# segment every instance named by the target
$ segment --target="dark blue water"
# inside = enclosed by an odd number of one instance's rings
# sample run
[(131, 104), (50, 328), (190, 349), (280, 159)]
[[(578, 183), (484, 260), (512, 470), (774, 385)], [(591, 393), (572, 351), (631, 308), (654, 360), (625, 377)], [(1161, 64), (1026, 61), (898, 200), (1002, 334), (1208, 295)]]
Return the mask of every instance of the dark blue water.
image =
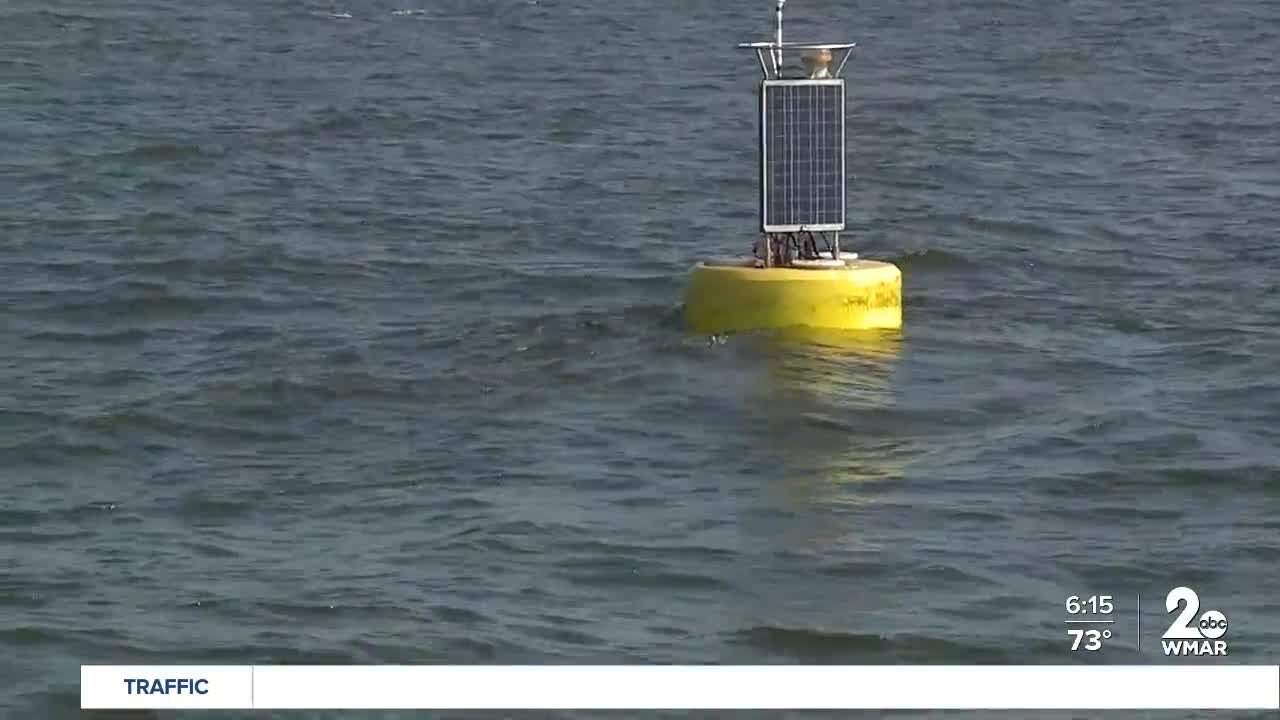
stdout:
[[(80, 663), (437, 663), (682, 662), (981, 663), (1159, 662), (1165, 593), (1186, 584), (1229, 619), (1230, 662), (1276, 662), (1280, 630), (1280, 290), (1278, 134), (1280, 6), (1267, 0), (908, 2), (795, 0), (787, 6), (790, 38), (861, 43), (850, 65), (849, 249), (902, 266), (907, 302), (903, 332), (855, 338), (695, 337), (682, 330), (680, 302), (689, 267), (700, 257), (748, 252), (756, 219), (755, 60), (733, 45), (768, 38), (773, 3), (520, 0), (111, 2), (7, 0), (0, 9), (0, 716), (78, 717)], [(1068, 595), (1115, 594), (1115, 635), (1100, 654), (1071, 653), (1063, 605)]]

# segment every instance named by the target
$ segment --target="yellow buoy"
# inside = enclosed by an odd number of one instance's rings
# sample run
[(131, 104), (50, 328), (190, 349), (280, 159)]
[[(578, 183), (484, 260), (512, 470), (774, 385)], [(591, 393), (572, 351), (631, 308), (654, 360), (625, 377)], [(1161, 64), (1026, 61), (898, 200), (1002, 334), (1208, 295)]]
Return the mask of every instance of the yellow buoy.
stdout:
[(755, 267), (753, 262), (702, 262), (694, 267), (686, 298), (685, 313), (688, 325), (695, 331), (715, 334), (739, 331), (810, 327), (850, 330), (895, 329), (902, 326), (902, 274), (894, 264), (856, 259), (846, 260), (834, 267)]
[[(846, 80), (839, 76), (856, 43), (783, 43), (782, 11), (785, 0), (778, 0), (776, 33), (773, 41), (739, 44), (755, 52), (764, 77), (759, 84), (759, 235), (749, 259), (696, 264), (684, 303), (687, 322), (693, 331), (716, 334), (758, 330), (772, 331), (803, 328), (837, 331), (894, 330), (902, 326), (902, 272), (894, 264), (860, 259), (841, 251), (840, 233), (846, 229)], [(801, 51), (802, 72), (784, 62), (784, 52)], [(843, 52), (837, 65), (834, 54)]]

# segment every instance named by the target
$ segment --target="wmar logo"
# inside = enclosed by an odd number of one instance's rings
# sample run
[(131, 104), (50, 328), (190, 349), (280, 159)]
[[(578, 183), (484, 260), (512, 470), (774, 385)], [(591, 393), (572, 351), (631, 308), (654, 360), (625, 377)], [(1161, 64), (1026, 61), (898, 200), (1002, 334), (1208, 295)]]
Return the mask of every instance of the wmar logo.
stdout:
[(1221, 638), (1227, 633), (1228, 625), (1225, 615), (1217, 610), (1208, 610), (1196, 619), (1200, 604), (1197, 593), (1186, 587), (1177, 587), (1170, 591), (1166, 598), (1166, 613), (1172, 613), (1181, 608), (1179, 613), (1162, 637), (1162, 645), (1165, 656), (1227, 656), (1227, 642)]

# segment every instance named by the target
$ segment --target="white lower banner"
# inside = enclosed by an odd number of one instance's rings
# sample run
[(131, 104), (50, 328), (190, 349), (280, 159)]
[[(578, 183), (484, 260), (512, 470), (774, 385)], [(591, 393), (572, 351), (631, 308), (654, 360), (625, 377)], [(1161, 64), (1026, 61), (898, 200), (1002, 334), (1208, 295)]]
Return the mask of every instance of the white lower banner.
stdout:
[(394, 709), (493, 709), (688, 709), (699, 710), (796, 709), (1071, 709), (1280, 709), (1280, 666), (1108, 666), (81, 666), (81, 708), (86, 709), (311, 709), (315, 710)]

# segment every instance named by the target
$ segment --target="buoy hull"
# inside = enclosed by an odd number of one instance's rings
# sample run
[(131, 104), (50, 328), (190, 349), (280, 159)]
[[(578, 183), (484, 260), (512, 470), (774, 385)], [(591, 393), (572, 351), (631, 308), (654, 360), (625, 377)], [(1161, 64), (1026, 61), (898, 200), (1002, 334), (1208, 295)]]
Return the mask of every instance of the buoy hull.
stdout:
[(687, 324), (696, 332), (718, 333), (803, 327), (855, 330), (900, 328), (902, 324), (902, 277), (900, 269), (889, 263), (857, 259), (847, 261), (843, 267), (814, 269), (758, 268), (738, 264), (700, 263), (694, 267), (686, 298), (685, 311)]

